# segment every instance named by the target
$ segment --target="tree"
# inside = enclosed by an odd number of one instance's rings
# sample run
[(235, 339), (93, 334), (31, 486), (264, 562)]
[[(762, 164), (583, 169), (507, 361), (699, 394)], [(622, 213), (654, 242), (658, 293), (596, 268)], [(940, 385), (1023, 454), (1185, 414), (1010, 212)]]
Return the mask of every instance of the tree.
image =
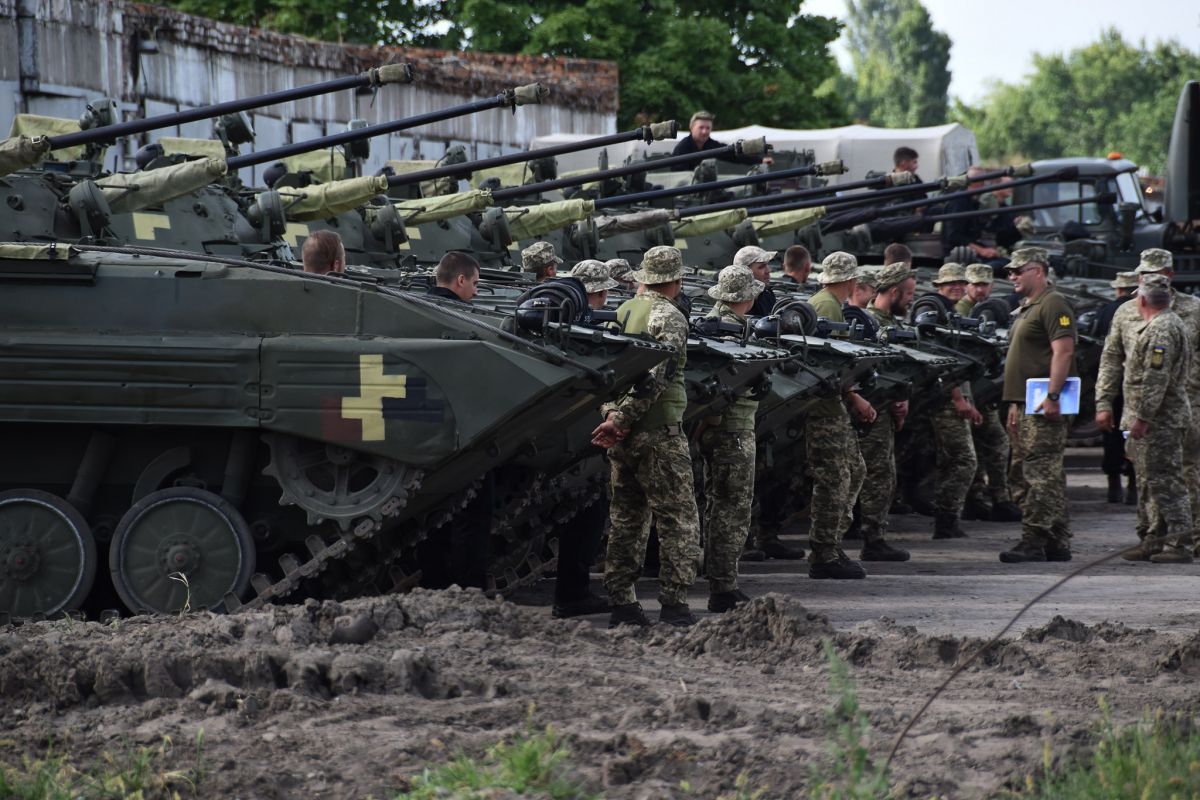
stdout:
[(829, 86), (838, 71), (828, 45), (839, 36), (840, 23), (831, 18), (800, 14), (801, 0), (786, 4), (770, 0), (679, 0), (547, 0), (538, 3), (485, 0), (450, 0), (430, 3), (419, 0), (375, 0), (361, 4), (333, 4), (323, 0), (168, 0), (182, 10), (244, 24), (298, 33), (323, 39), (613, 60), (620, 70), (619, 126), (626, 127), (645, 121), (673, 118), (686, 121), (694, 110), (705, 108), (715, 113), (722, 128), (755, 123), (784, 127), (822, 127), (846, 122), (843, 101)]
[(1095, 43), (1063, 55), (1035, 56), (1033, 73), (1020, 84), (998, 83), (976, 108), (957, 102), (954, 116), (975, 132), (981, 153), (986, 159), (1007, 161), (1068, 156), (1101, 156), (1116, 150), (1153, 172), (1162, 172), (1176, 105), (1183, 83), (1200, 75), (1200, 54), (1189, 51), (1176, 42), (1130, 45), (1112, 28)]
[(919, 0), (847, 0), (847, 36), (853, 72), (838, 83), (847, 100), (851, 117), (882, 127), (916, 127), (941, 124), (947, 120), (950, 73), (948, 69), (950, 38), (934, 29), (928, 13)]

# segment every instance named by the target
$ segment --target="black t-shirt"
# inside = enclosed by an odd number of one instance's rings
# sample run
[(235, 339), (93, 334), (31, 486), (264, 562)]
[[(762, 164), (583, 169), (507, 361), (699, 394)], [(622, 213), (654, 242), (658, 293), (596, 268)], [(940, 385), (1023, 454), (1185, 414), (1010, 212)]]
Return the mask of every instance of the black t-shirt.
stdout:
[[(690, 134), (678, 141), (671, 155), (681, 155), (717, 149), (727, 146), (725, 144), (709, 137), (702, 148), (698, 146)], [(762, 156), (744, 155), (740, 156), (730, 153), (713, 156), (724, 161), (749, 165), (754, 165), (762, 162)]]
[[(986, 226), (986, 217), (978, 216), (968, 218), (947, 220), (943, 222), (942, 239), (943, 247), (948, 249), (980, 242)], [(944, 207), (945, 214), (973, 211), (977, 211), (981, 208), (975, 196), (955, 198), (947, 202)]]
[(427, 294), (435, 297), (447, 299), (462, 303), (467, 303), (448, 288), (438, 286), (434, 286), (427, 289)]
[(766, 316), (770, 314), (777, 301), (773, 291), (768, 285), (757, 297), (754, 304), (747, 313), (750, 316)]

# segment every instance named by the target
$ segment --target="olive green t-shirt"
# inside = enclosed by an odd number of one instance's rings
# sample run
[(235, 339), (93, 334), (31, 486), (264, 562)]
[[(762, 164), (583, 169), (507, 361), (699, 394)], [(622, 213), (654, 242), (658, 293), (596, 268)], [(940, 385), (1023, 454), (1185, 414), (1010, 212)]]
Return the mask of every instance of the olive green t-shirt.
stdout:
[[(845, 321), (842, 311), (842, 303), (826, 289), (822, 289), (812, 296), (808, 302), (815, 310), (818, 316), (833, 322), (841, 323)], [(842, 398), (840, 394), (822, 401), (811, 408), (809, 416), (818, 417), (835, 417), (846, 414), (846, 409)], [(846, 334), (835, 333), (830, 335), (841, 338)]]
[[(1077, 325), (1074, 311), (1063, 296), (1049, 287), (1026, 302), (1009, 331), (1009, 347), (1005, 365), (1003, 401), (1024, 403), (1026, 395), (1026, 380), (1033, 378), (1049, 378), (1052, 352), (1050, 342), (1068, 336), (1077, 342)], [(1068, 374), (1077, 375), (1073, 357)]]
[(964, 296), (964, 297), (957, 302), (955, 306), (955, 312), (964, 317), (968, 317), (975, 304), (970, 298)]

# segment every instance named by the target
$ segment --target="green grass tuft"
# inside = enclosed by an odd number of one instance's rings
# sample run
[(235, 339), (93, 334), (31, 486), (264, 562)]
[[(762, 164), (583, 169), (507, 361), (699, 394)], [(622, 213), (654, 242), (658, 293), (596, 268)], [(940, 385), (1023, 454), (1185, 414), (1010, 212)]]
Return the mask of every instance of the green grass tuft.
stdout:
[(1052, 769), (1052, 755), (1047, 745), (1043, 767), (1039, 774), (1026, 776), (1024, 789), (1011, 792), (1008, 797), (1036, 800), (1194, 800), (1200, 797), (1200, 735), (1188, 716), (1166, 715), (1161, 711), (1146, 714), (1140, 723), (1122, 728), (1114, 726), (1107, 704), (1101, 701), (1103, 716), (1099, 740), (1090, 759)]

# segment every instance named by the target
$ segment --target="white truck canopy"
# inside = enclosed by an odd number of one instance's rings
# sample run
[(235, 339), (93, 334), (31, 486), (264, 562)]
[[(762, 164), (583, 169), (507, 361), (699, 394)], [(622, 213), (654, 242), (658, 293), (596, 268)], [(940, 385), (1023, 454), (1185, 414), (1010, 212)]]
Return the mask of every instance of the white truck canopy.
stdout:
[[(778, 151), (813, 149), (817, 162), (841, 159), (849, 170), (843, 175), (831, 178), (833, 184), (862, 180), (869, 171), (885, 172), (891, 170), (893, 152), (899, 146), (909, 146), (918, 153), (923, 180), (931, 180), (941, 176), (960, 174), (981, 161), (974, 133), (957, 122), (940, 126), (905, 129), (889, 129), (860, 125), (814, 130), (781, 129), (755, 125), (713, 132), (712, 138), (725, 143), (762, 136)], [(627, 142), (607, 148), (610, 167), (621, 165), (628, 157), (643, 158), (652, 155), (669, 155), (676, 141), (666, 140), (647, 145), (643, 142)], [(566, 171), (597, 168), (601, 148), (558, 157), (560, 174)], [(534, 149), (591, 138), (593, 134), (552, 134), (533, 138), (530, 147)], [(678, 138), (688, 135), (682, 131)]]

